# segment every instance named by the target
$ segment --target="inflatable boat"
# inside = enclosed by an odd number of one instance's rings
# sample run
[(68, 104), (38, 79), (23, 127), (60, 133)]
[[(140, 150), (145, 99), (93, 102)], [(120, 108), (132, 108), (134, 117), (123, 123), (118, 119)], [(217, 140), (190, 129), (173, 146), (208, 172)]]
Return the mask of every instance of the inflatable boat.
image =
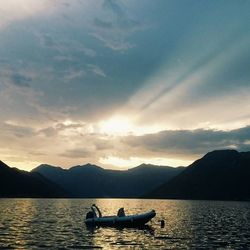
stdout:
[[(143, 226), (156, 216), (156, 212), (153, 210), (149, 211), (149, 212), (132, 215), (125, 215), (124, 211), (122, 207), (119, 211), (117, 215), (113, 216), (102, 216), (101, 212), (100, 212), (99, 208), (94, 205), (92, 205), (91, 210), (93, 211), (88, 212), (86, 216), (85, 222), (87, 226), (100, 226), (121, 227), (138, 227)], [(119, 213), (121, 209), (124, 213)], [(97, 213), (94, 211), (97, 210)]]

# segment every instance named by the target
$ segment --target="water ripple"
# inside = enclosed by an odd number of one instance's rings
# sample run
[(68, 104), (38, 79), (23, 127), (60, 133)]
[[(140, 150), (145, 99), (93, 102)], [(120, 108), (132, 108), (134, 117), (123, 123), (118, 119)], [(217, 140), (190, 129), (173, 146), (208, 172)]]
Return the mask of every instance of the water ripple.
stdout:
[[(250, 248), (250, 202), (183, 201), (163, 200), (144, 200), (98, 199), (99, 200), (76, 199), (0, 199), (0, 249), (101, 249), (188, 249), (193, 248), (206, 249), (210, 248), (231, 249), (246, 249)], [(84, 216), (92, 203), (96, 203), (103, 210), (103, 214), (115, 214), (120, 207), (125, 207), (128, 214), (137, 213), (148, 210), (155, 209), (157, 212), (157, 216), (148, 226), (139, 229), (127, 228), (122, 229), (108, 228), (87, 228), (84, 223)], [(165, 219), (166, 224), (164, 228), (160, 228), (160, 220)]]

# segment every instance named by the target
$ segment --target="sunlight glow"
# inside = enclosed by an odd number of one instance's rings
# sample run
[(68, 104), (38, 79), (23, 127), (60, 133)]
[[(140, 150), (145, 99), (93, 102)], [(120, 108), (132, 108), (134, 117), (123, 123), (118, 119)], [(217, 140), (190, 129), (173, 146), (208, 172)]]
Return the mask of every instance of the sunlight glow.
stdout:
[[(39, 165), (43, 163), (43, 162), (36, 161), (22, 160), (24, 161), (20, 160), (10, 160), (6, 159), (6, 161), (4, 157), (2, 158), (1, 158), (5, 164), (9, 165), (8, 166), (17, 168), (22, 170), (29, 171), (30, 171)], [(22, 159), (22, 156), (20, 156), (20, 159)]]
[(149, 126), (139, 126), (135, 124), (134, 119), (122, 116), (114, 116), (110, 118), (110, 119), (99, 122), (98, 126), (100, 130), (100, 132), (109, 135), (117, 136), (136, 135), (140, 135), (158, 132), (162, 130), (162, 127), (158, 126), (159, 125), (152, 124)]
[(126, 159), (125, 159), (113, 156), (111, 156), (104, 158), (100, 158), (99, 161), (100, 163), (105, 165), (108, 167), (113, 168), (114, 166), (117, 168), (123, 169), (127, 169), (132, 168), (144, 163), (145, 164), (149, 164), (167, 166), (177, 167), (180, 166), (187, 166), (193, 162), (189, 160), (184, 160), (164, 158), (148, 158), (130, 157)]
[(61, 123), (66, 126), (72, 125), (75, 124), (77, 124), (71, 120), (67, 119)]
[(117, 117), (113, 117), (108, 120), (100, 122), (100, 125), (99, 123), (101, 133), (105, 133), (111, 135), (125, 135), (133, 132), (133, 126), (129, 119), (123, 117), (115, 116)]

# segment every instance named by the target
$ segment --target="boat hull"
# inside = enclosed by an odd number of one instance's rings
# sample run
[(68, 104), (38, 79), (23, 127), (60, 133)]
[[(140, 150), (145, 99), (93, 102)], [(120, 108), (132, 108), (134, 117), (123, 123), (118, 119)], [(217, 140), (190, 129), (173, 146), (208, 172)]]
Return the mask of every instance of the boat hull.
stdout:
[(99, 218), (90, 218), (85, 220), (86, 225), (91, 226), (101, 226), (120, 227), (137, 227), (142, 226), (149, 222), (150, 220), (156, 216), (156, 214), (154, 210), (151, 211), (146, 213), (126, 216), (122, 217), (114, 216), (106, 216)]

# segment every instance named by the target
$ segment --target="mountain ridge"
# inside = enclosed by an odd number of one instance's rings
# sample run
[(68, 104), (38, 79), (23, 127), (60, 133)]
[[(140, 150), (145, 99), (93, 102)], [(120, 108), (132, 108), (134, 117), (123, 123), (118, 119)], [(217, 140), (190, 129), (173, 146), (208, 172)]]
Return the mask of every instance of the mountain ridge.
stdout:
[(206, 154), (202, 158), (197, 160), (190, 165), (181, 173), (151, 192), (145, 195), (146, 198), (189, 199), (222, 200), (250, 200), (250, 186), (249, 182), (250, 176), (250, 152), (239, 152), (235, 150), (216, 150)]
[(60, 166), (56, 166), (45, 163), (43, 163), (39, 165), (31, 170), (31, 172), (39, 170), (41, 168), (46, 168), (46, 167), (50, 168), (54, 168), (62, 170), (69, 170), (77, 168), (81, 168), (92, 167), (98, 169), (100, 169), (120, 172), (124, 172), (132, 170), (147, 168), (163, 168), (167, 169), (168, 168), (172, 169), (177, 168), (175, 169), (181, 168), (185, 168), (185, 166), (172, 167), (172, 166), (159, 165), (143, 163), (137, 166), (131, 168), (125, 169), (114, 169), (104, 168), (100, 166), (94, 164), (88, 163), (81, 165), (75, 165), (68, 168), (64, 168)]
[(124, 197), (131, 198), (135, 198), (140, 196), (146, 192), (155, 188), (161, 184), (167, 179), (168, 180), (183, 170), (183, 168), (176, 168), (165, 166), (157, 166), (150, 164), (145, 164), (126, 170), (119, 170), (105, 169), (95, 165), (89, 164), (81, 165), (74, 166), (68, 169), (64, 169), (47, 165), (41, 165), (31, 171), (32, 172), (38, 172), (65, 189), (74, 197), (83, 197), (87, 198), (98, 197), (113, 197), (120, 198)]
[(201, 158), (195, 161), (187, 167), (179, 167), (175, 168), (167, 166), (160, 166), (149, 164), (143, 164), (127, 170), (116, 170), (106, 169), (89, 163), (84, 165), (77, 165), (67, 169), (46, 164), (42, 164), (35, 168), (30, 172), (23, 171), (15, 168), (11, 168), (0, 160), (0, 197), (39, 197), (60, 197), (83, 198), (136, 198), (140, 197), (147, 198), (213, 200), (250, 200), (250, 152), (239, 152), (235, 150), (215, 150), (206, 154)]
[(32, 173), (14, 168), (9, 167), (8, 165), (1, 161), (0, 162), (0, 197), (11, 198), (61, 198), (68, 197), (67, 192), (56, 184), (51, 181), (47, 179), (42, 175), (38, 173)]

